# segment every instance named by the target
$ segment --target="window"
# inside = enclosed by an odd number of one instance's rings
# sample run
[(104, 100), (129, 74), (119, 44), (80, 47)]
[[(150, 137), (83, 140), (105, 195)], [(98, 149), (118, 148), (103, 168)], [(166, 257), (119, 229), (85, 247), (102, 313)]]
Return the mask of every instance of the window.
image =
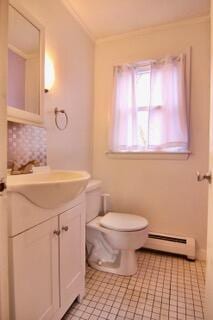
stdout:
[(118, 66), (114, 67), (114, 92), (111, 122), (110, 150), (114, 152), (188, 152), (188, 131), (186, 81), (185, 55), (176, 57), (170, 57), (157, 61), (142, 62), (137, 64)]
[(146, 150), (148, 147), (148, 122), (149, 112), (150, 90), (150, 76), (151, 70), (149, 66), (147, 67), (136, 68), (136, 85), (135, 89), (136, 99), (137, 117), (138, 121), (137, 127), (138, 135), (138, 142), (142, 149)]

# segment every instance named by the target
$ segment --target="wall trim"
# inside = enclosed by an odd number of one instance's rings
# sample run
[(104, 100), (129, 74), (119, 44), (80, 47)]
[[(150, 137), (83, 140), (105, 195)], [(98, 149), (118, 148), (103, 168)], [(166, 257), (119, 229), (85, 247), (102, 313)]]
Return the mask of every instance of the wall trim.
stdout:
[(203, 15), (205, 16), (200, 16), (188, 19), (180, 20), (178, 21), (165, 24), (161, 24), (154, 26), (141, 28), (141, 29), (136, 30), (120, 34), (102, 38), (97, 39), (96, 42), (97, 45), (102, 43), (114, 41), (119, 40), (126, 39), (136, 36), (134, 37), (139, 36), (169, 29), (174, 28), (181, 27), (181, 26), (197, 24), (208, 22), (210, 22), (210, 16), (208, 15)]
[(112, 159), (139, 160), (188, 160), (191, 154), (191, 151), (179, 152), (116, 152), (108, 151), (104, 153), (108, 159)]
[(95, 43), (96, 41), (95, 37), (93, 35), (89, 29), (77, 13), (73, 8), (70, 2), (68, 1), (70, 0), (61, 0), (61, 2), (67, 9), (71, 14), (73, 18), (77, 21), (82, 28), (92, 41), (93, 42)]
[(134, 36), (138, 36), (155, 32), (165, 30), (182, 26), (195, 24), (207, 22), (210, 22), (210, 16), (208, 15), (197, 16), (197, 17), (179, 20), (178, 21), (169, 23), (163, 24), (154, 25), (149, 27), (145, 27), (127, 32), (99, 38), (96, 38), (93, 33), (92, 33), (88, 27), (73, 8), (69, 0), (61, 0), (61, 2), (67, 9), (71, 14), (75, 20), (79, 23), (82, 28), (93, 42), (98, 45), (98, 44), (106, 42), (110, 42), (112, 41), (125, 39)]
[(207, 253), (205, 249), (197, 249), (196, 255), (198, 260), (202, 261), (206, 261), (206, 257)]

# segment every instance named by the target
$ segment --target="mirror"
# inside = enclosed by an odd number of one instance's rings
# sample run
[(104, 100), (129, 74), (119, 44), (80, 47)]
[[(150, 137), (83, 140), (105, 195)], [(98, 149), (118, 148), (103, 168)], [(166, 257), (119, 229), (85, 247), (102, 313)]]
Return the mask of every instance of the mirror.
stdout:
[(41, 97), (43, 93), (43, 87), (42, 76), (44, 59), (43, 58), (44, 53), (41, 47), (42, 45), (42, 30), (34, 20), (33, 23), (31, 18), (11, 4), (9, 6), (9, 23), (8, 46), (8, 94), (7, 98), (8, 104), (8, 112), (9, 120), (21, 122), (41, 122), (41, 115), (42, 111), (41, 101)]

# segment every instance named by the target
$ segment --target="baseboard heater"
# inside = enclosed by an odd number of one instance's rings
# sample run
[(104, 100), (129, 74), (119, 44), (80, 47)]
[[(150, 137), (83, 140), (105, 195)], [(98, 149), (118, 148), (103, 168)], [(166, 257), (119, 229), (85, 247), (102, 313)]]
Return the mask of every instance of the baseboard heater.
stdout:
[(182, 255), (184, 255), (190, 260), (195, 260), (196, 256), (195, 255), (195, 239), (187, 237), (183, 237), (165, 234), (149, 232), (148, 238), (144, 246), (143, 247), (150, 249), (166, 252)]

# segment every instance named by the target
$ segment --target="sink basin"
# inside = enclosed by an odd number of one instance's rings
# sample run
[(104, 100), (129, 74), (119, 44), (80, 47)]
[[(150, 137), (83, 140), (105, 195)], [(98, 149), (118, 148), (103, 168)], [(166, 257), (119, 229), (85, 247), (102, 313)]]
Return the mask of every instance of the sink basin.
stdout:
[(13, 175), (9, 175), (7, 178), (7, 189), (9, 193), (19, 193), (25, 197), (34, 204), (38, 206), (43, 208), (50, 209), (56, 208), (67, 202), (72, 200), (82, 192), (84, 191), (87, 185), (90, 176), (87, 172), (81, 171), (57, 170), (51, 170), (47, 172), (42, 172), (29, 174)]

